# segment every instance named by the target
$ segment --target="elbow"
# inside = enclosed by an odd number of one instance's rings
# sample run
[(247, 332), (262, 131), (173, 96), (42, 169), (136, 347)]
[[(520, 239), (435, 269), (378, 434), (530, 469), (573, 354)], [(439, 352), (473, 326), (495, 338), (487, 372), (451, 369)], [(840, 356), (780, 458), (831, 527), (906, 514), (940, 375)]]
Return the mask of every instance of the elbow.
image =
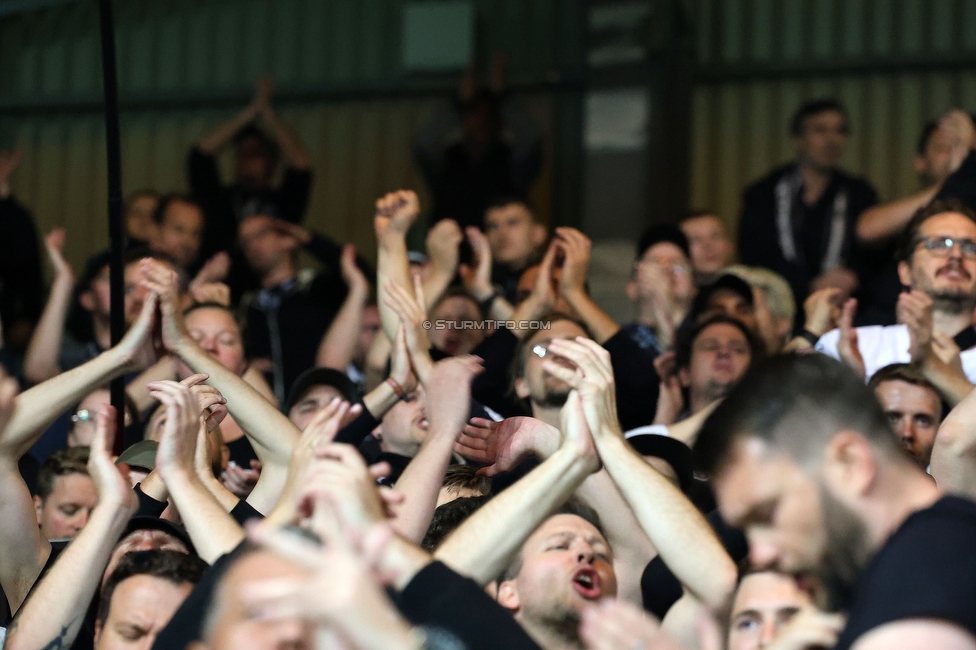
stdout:
[(855, 236), (859, 243), (871, 244), (883, 239), (890, 234), (886, 230), (884, 224), (880, 222), (878, 216), (872, 208), (863, 213), (858, 219), (855, 226)]
[(701, 594), (700, 602), (712, 612), (717, 613), (727, 612), (729, 608), (738, 583), (738, 572), (735, 565), (727, 555), (722, 567), (711, 576), (709, 587), (706, 593)]
[(47, 364), (27, 361), (23, 368), (23, 373), (24, 377), (30, 384), (34, 385), (39, 384), (50, 379), (58, 374), (58, 369)]

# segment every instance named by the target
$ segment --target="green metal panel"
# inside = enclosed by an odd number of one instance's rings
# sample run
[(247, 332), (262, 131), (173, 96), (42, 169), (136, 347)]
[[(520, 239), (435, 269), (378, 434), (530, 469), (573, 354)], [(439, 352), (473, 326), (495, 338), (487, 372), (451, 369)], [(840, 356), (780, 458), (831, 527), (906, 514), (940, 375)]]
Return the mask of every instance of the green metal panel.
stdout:
[[(215, 124), (228, 118), (248, 101), (256, 76), (272, 74), (278, 87), (276, 103), (285, 122), (295, 127), (311, 152), (315, 173), (308, 222), (326, 233), (355, 242), (365, 256), (373, 255), (371, 205), (379, 193), (402, 187), (424, 188), (411, 156), (411, 138), (437, 104), (453, 94), (457, 79), (406, 75), (400, 65), (401, 9), (406, 0), (124, 0), (116, 2), (116, 30), (122, 115), (123, 182), (126, 193), (148, 186), (163, 191), (185, 189), (185, 157), (190, 146)], [(69, 227), (67, 255), (77, 268), (88, 254), (106, 245), (104, 135), (101, 118), (101, 68), (96, 3), (79, 1), (0, 17), (0, 148), (19, 142), (26, 148), (23, 163), (12, 178), (14, 193), (34, 211), (42, 232), (58, 224)], [(514, 93), (522, 95), (553, 141), (548, 143), (552, 168), (547, 167), (531, 197), (547, 220), (555, 192), (561, 221), (571, 220), (578, 196), (578, 109), (584, 40), (583, 0), (477, 0), (479, 50), (485, 59), (495, 50), (508, 52)], [(554, 151), (565, 157), (553, 162)]]
[(694, 0), (698, 67), (692, 122), (691, 205), (713, 206), (732, 226), (737, 221), (743, 187), (794, 156), (788, 125), (791, 114), (805, 99), (836, 95), (850, 111), (852, 134), (842, 164), (853, 173), (866, 176), (877, 188), (882, 198), (896, 198), (918, 189), (911, 159), (922, 124), (955, 106), (976, 111), (976, 2), (962, 0)]

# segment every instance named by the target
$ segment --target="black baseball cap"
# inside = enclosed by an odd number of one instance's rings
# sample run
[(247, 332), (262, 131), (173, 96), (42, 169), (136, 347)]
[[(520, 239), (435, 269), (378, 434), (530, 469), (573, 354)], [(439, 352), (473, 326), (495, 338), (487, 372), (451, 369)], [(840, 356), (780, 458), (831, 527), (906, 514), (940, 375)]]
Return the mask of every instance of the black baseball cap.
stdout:
[(155, 530), (169, 534), (182, 542), (186, 547), (189, 553), (196, 555), (196, 550), (186, 530), (170, 521), (156, 517), (136, 515), (130, 518), (124, 530), (119, 538), (120, 543), (126, 537), (134, 532), (142, 530)]
[(323, 385), (330, 386), (337, 389), (345, 400), (352, 402), (357, 399), (357, 390), (354, 384), (345, 373), (331, 368), (317, 367), (306, 370), (300, 375), (293, 384), (286, 400), (284, 411), (286, 415), (296, 403), (313, 387)]
[(662, 459), (670, 465), (676, 474), (681, 490), (687, 493), (693, 479), (693, 461), (691, 449), (683, 442), (667, 435), (651, 432), (652, 427), (641, 427), (626, 433), (626, 439), (633, 449), (642, 456), (650, 456)]
[(680, 248), (687, 257), (690, 257), (690, 246), (686, 235), (676, 226), (672, 224), (660, 224), (651, 227), (642, 235), (637, 246), (636, 259), (639, 261), (649, 248), (659, 243), (664, 242), (671, 243)]
[(689, 319), (693, 322), (703, 313), (707, 310), (711, 297), (717, 292), (722, 290), (734, 292), (742, 297), (748, 305), (753, 306), (754, 301), (752, 288), (747, 282), (735, 275), (725, 273), (710, 284), (702, 287), (693, 302)]

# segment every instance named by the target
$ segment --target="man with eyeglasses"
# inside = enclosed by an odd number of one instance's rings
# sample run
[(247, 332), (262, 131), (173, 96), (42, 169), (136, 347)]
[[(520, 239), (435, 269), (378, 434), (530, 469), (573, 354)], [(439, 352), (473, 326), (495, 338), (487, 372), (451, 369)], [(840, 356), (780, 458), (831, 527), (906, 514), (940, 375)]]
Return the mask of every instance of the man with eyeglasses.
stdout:
[[(899, 324), (887, 327), (875, 326), (858, 328), (845, 335), (863, 360), (865, 380), (869, 378), (879, 369), (892, 363), (913, 363), (950, 404), (954, 405), (971, 389), (976, 377), (976, 332), (972, 325), (972, 316), (976, 301), (976, 213), (955, 199), (936, 201), (916, 212), (907, 227), (899, 248), (899, 279), (909, 289), (899, 297), (897, 311)], [(836, 329), (825, 334), (816, 344), (816, 350), (839, 359), (838, 347), (843, 332)]]

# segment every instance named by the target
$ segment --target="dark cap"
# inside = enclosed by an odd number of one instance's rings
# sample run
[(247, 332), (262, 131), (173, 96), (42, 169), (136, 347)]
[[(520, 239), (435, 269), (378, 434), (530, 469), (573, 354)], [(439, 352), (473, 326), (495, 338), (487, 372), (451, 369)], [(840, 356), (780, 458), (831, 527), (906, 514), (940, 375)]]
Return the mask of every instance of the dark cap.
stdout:
[(119, 538), (119, 542), (134, 532), (142, 530), (154, 530), (166, 533), (174, 537), (182, 542), (190, 553), (196, 555), (196, 550), (188, 534), (185, 529), (167, 520), (156, 517), (136, 515), (130, 518), (124, 530)]
[(155, 460), (158, 447), (158, 442), (151, 440), (142, 440), (126, 448), (116, 460), (116, 464), (124, 463), (131, 467), (151, 471), (155, 468)]
[(723, 290), (730, 291), (741, 296), (749, 306), (753, 306), (754, 302), (752, 287), (742, 279), (726, 272), (712, 283), (701, 288), (692, 305), (690, 316), (691, 321), (695, 321), (703, 313), (707, 310), (710, 299), (717, 292)]
[(693, 479), (693, 459), (691, 449), (681, 441), (663, 434), (651, 432), (654, 427), (642, 427), (627, 432), (626, 438), (631, 447), (641, 455), (660, 458), (669, 464), (675, 473), (682, 491), (686, 493)]
[(336, 388), (345, 400), (352, 402), (356, 400), (357, 391), (355, 386), (345, 373), (331, 368), (315, 367), (307, 370), (300, 375), (293, 384), (287, 398), (284, 411), (286, 415), (296, 403), (313, 387), (323, 385)]
[(690, 247), (689, 242), (685, 234), (676, 226), (672, 224), (662, 224), (653, 226), (643, 233), (639, 241), (637, 248), (636, 259), (640, 260), (647, 250), (656, 244), (663, 242), (671, 243), (680, 248), (687, 257), (690, 257)]

